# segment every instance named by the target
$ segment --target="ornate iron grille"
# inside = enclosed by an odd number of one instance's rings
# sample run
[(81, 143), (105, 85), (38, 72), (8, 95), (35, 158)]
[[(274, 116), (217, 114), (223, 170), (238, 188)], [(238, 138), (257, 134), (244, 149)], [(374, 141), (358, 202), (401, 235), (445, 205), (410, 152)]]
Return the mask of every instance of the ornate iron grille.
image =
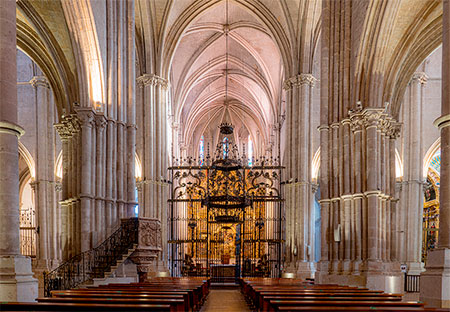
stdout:
[(37, 234), (36, 232), (35, 215), (35, 211), (33, 207), (30, 207), (26, 209), (22, 209), (19, 211), (20, 215), (20, 250), (22, 255), (27, 256), (34, 258), (36, 257), (36, 238)]
[[(168, 216), (169, 240), (169, 262), (172, 276), (209, 276), (214, 281), (225, 281), (243, 276), (256, 276), (279, 277), (281, 272), (284, 220), (282, 210), (284, 201), (280, 192), (282, 168), (278, 159), (261, 158), (253, 162), (254, 166), (249, 166), (244, 152), (242, 159), (238, 154), (237, 148), (229, 139), (219, 142), (212, 160), (210, 154), (197, 162), (193, 157), (174, 161), (174, 165), (169, 168), (172, 182)], [(232, 134), (232, 125), (221, 125), (221, 133), (225, 135)]]

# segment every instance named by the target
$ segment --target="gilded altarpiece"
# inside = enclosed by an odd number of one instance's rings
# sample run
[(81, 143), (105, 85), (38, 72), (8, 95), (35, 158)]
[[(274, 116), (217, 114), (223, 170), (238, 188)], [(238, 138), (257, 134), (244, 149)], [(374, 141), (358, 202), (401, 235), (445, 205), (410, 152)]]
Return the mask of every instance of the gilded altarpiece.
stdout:
[(428, 169), (426, 185), (425, 184), (424, 191), (423, 225), (422, 238), (422, 262), (426, 262), (429, 251), (434, 249), (437, 247), (439, 235), (439, 219), (440, 211), (439, 199), (440, 177), (439, 173), (440, 171), (440, 151), (433, 157)]

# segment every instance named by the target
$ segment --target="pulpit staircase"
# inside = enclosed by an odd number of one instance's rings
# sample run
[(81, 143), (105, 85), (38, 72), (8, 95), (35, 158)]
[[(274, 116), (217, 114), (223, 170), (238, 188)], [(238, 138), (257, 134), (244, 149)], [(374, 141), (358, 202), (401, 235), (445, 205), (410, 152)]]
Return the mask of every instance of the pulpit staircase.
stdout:
[(130, 218), (132, 219), (123, 220), (119, 228), (110, 236), (98, 246), (92, 249), (79, 254), (71, 258), (49, 273), (44, 272), (44, 296), (51, 296), (51, 290), (64, 290), (73, 288), (90, 283), (95, 278), (105, 278), (112, 274), (117, 268), (121, 264), (134, 252), (137, 247), (138, 241), (138, 231), (139, 223), (137, 218)]

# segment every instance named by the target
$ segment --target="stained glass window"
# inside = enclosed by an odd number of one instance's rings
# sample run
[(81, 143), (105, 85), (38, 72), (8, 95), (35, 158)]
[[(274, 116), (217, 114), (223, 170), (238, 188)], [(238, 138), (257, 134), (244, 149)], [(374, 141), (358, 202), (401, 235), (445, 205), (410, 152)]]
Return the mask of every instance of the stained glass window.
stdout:
[(253, 145), (250, 135), (248, 138), (248, 165), (251, 166), (252, 166), (253, 162)]
[(200, 142), (199, 145), (199, 156), (200, 166), (204, 165), (204, 136), (201, 136)]
[(228, 157), (229, 147), (229, 139), (226, 137), (224, 137), (223, 141), (222, 145), (223, 143), (223, 157), (224, 159)]
[[(139, 213), (139, 206), (137, 203), (134, 208), (134, 212), (136, 217), (138, 217)], [(138, 202), (138, 190), (136, 187), (135, 192), (135, 201)]]

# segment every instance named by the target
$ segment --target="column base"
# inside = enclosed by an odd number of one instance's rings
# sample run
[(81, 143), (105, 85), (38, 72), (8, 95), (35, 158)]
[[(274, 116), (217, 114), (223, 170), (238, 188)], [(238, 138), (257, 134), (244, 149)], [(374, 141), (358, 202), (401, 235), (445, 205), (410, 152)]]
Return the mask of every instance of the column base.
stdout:
[(33, 273), (31, 269), (31, 259), (27, 257), (18, 255), (14, 256), (0, 256), (0, 301), (9, 301), (30, 302), (34, 301), (38, 296), (38, 283), (37, 279), (33, 278)]
[(425, 270), (424, 268), (424, 264), (421, 262), (408, 262), (407, 265), (408, 269), (407, 270), (407, 274), (410, 275), (420, 275)]
[(319, 268), (316, 274), (316, 283), (321, 284), (336, 284), (352, 286), (365, 287), (371, 290), (381, 290), (388, 293), (403, 293), (403, 278), (401, 273), (399, 264), (392, 262), (388, 263), (374, 262), (363, 262), (359, 268), (362, 271), (344, 272), (337, 272), (329, 271), (330, 266), (328, 262), (319, 263)]
[(316, 269), (316, 262), (298, 261), (294, 263), (289, 263), (283, 271), (283, 273), (290, 273), (294, 274), (295, 278), (305, 279), (308, 278), (313, 278), (315, 277)]
[(39, 259), (36, 259), (32, 260), (32, 270), (34, 274), (34, 278), (36, 278), (38, 282), (38, 293), (39, 297), (43, 297), (44, 295), (44, 279), (43, 275), (45, 271), (46, 272), (50, 271), (51, 265), (51, 261), (49, 260)]
[(166, 277), (170, 276), (170, 272), (167, 267), (166, 263), (160, 260), (155, 260), (153, 264), (149, 267), (148, 276), (149, 277)]
[(442, 308), (450, 308), (450, 249), (446, 248), (444, 249), (437, 249), (430, 252), (427, 260), (426, 271), (421, 274), (420, 281), (420, 300), (426, 303), (427, 306)]

